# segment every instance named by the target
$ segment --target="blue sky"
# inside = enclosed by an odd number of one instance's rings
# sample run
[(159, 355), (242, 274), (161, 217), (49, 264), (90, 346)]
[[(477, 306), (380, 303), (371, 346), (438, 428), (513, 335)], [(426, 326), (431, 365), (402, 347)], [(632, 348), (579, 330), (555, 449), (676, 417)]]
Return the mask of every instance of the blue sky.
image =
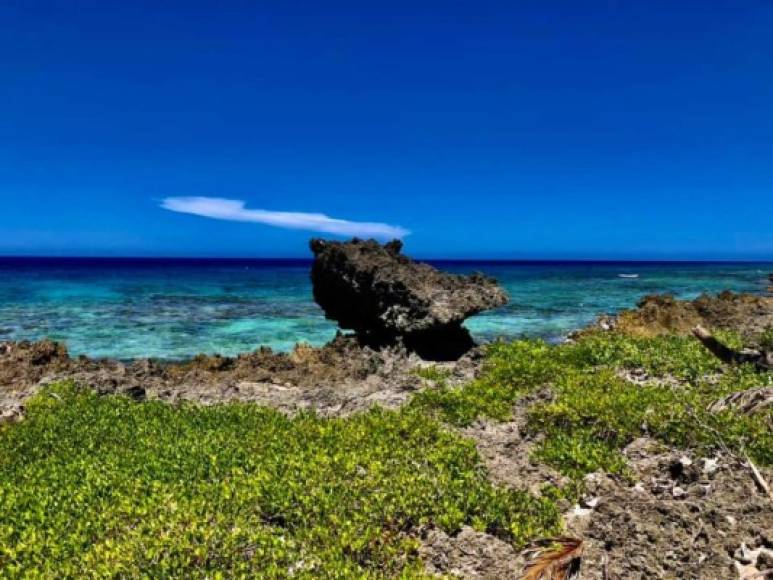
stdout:
[[(568, 2), (120, 2), (0, 0), (0, 254), (220, 256), (306, 256), (310, 232), (298, 227), (320, 227), (324, 235), (345, 235), (352, 231), (404, 233), (408, 252), (423, 257), (773, 259), (773, 3), (768, 1)], [(204, 217), (178, 198), (230, 199), (229, 216)]]

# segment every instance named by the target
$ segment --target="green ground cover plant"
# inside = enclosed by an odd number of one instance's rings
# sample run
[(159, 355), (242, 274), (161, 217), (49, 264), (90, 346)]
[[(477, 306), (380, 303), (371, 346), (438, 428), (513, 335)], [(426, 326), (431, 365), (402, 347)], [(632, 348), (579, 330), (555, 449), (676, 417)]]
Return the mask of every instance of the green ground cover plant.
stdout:
[(496, 343), (488, 348), (485, 376), (460, 388), (441, 385), (440, 388), (424, 390), (412, 398), (410, 405), (438, 418), (443, 421), (458, 426), (467, 426), (479, 417), (505, 420), (510, 416), (515, 400), (524, 394), (556, 379), (562, 366), (553, 359), (553, 348), (541, 341), (523, 341)]
[[(557, 500), (579, 493), (583, 475), (600, 469), (626, 477), (623, 448), (640, 435), (708, 453), (720, 450), (750, 457), (761, 465), (773, 465), (772, 411), (748, 417), (731, 410), (710, 414), (708, 404), (729, 393), (773, 383), (773, 376), (744, 367), (724, 368), (691, 337), (632, 338), (610, 333), (596, 333), (557, 347), (532, 339), (491, 345), (481, 378), (459, 388), (446, 385), (446, 372), (433, 366), (416, 373), (430, 385), (395, 412), (377, 409), (347, 418), (325, 419), (309, 413), (290, 418), (272, 410), (248, 404), (174, 407), (160, 402), (137, 403), (119, 396), (101, 397), (68, 383), (51, 387), (29, 401), (26, 421), (0, 429), (0, 577), (150, 576), (155, 577), (421, 577), (415, 532), (424, 525), (438, 526), (452, 533), (467, 524), (519, 545), (561, 532)], [(526, 427), (539, 439), (534, 455), (573, 479), (564, 490), (547, 490), (541, 498), (491, 485), (473, 444), (448, 427), (467, 425), (478, 419), (507, 420), (519, 398), (530, 396)], [(635, 371), (648, 379), (636, 384), (626, 379), (626, 372)], [(737, 347), (739, 338), (723, 334), (723, 340)]]
[(447, 369), (442, 368), (435, 365), (428, 365), (430, 366), (419, 367), (414, 371), (417, 376), (428, 381), (431, 381), (439, 384), (443, 383), (451, 376), (451, 372)]
[(57, 385), (29, 402), (29, 416), (22, 424), (0, 430), (0, 576), (80, 577), (87, 570), (92, 576), (261, 577), (385, 577), (421, 575), (415, 540), (408, 534), (423, 525), (437, 525), (452, 533), (467, 524), (518, 544), (559, 531), (559, 516), (553, 503), (522, 492), (497, 489), (488, 482), (473, 445), (413, 409), (393, 411), (374, 410), (346, 419), (323, 419), (307, 413), (290, 419), (275, 411), (248, 404), (176, 408), (159, 402), (137, 403), (118, 396), (101, 397), (71, 385)]
[[(576, 479), (599, 469), (623, 475), (626, 469), (621, 450), (638, 436), (650, 436), (668, 444), (699, 449), (705, 452), (721, 449), (741, 455), (747, 454), (762, 465), (773, 465), (773, 435), (770, 428), (771, 410), (751, 418), (730, 410), (711, 414), (706, 407), (728, 393), (773, 383), (773, 375), (759, 375), (751, 366), (723, 369), (719, 361), (692, 338), (673, 335), (644, 338), (599, 332), (587, 335), (575, 342), (552, 346), (537, 340), (524, 340), (490, 346), (485, 372), (481, 378), (459, 389), (445, 388), (421, 392), (411, 403), (449, 423), (464, 427), (478, 418), (503, 420), (509, 418), (514, 403), (526, 394), (549, 387), (553, 400), (535, 403), (529, 411), (529, 429), (542, 437), (535, 456)], [(620, 376), (620, 370), (643, 370), (651, 380), (643, 384), (635, 384)], [(741, 339), (729, 333), (719, 333), (720, 339), (738, 349)]]
[(537, 456), (570, 476), (579, 477), (598, 469), (625, 474), (625, 464), (620, 451), (637, 437), (648, 436), (679, 447), (695, 448), (707, 454), (722, 449), (741, 455), (748, 453), (754, 460), (766, 465), (773, 463), (773, 440), (767, 419), (762, 416), (748, 417), (730, 410), (719, 413), (709, 413), (707, 406), (724, 394), (758, 385), (759, 376), (750, 369), (734, 370), (717, 382), (703, 381), (679, 387), (659, 385), (635, 385), (618, 377), (609, 368), (587, 373), (567, 373), (555, 382), (556, 400), (533, 406), (529, 414), (530, 428), (544, 434), (545, 438), (537, 451)]
[[(530, 427), (546, 435), (537, 455), (569, 475), (578, 476), (599, 469), (623, 473), (624, 465), (619, 452), (637, 437), (648, 436), (672, 445), (697, 449), (705, 453), (720, 450), (741, 455), (748, 454), (755, 460), (765, 465), (773, 464), (773, 435), (770, 430), (771, 412), (751, 417), (729, 410), (719, 413), (709, 413), (708, 405), (727, 394), (771, 383), (772, 376), (759, 374), (750, 366), (723, 369), (718, 361), (691, 337), (668, 335), (649, 338), (633, 338), (620, 335), (597, 333), (575, 344), (558, 347), (566, 365), (552, 383), (556, 397), (554, 401), (535, 406), (530, 413)], [(622, 369), (643, 369), (651, 380), (640, 385), (621, 378), (615, 371)], [(721, 339), (735, 347), (740, 346), (740, 338), (723, 332)]]

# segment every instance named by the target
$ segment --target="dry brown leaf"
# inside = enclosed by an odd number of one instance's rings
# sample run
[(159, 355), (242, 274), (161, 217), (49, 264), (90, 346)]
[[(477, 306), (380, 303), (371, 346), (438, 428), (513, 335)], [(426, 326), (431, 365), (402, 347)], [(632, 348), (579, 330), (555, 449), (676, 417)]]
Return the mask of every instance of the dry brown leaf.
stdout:
[(541, 542), (535, 547), (527, 551), (529, 560), (522, 575), (521, 580), (571, 580), (578, 577), (580, 571), (584, 546), (582, 540), (569, 537), (563, 537)]

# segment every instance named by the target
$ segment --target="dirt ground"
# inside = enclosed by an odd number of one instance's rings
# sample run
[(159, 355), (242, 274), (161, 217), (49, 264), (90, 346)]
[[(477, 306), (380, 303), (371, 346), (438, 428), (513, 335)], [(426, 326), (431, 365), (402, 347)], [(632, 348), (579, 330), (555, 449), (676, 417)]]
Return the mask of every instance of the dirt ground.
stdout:
[(441, 530), (433, 529), (426, 531), (422, 534), (422, 544), (420, 554), (428, 572), (439, 576), (493, 580), (518, 578), (523, 570), (526, 560), (512, 545), (488, 534), (477, 532), (468, 526), (455, 536), (450, 536)]
[(527, 490), (538, 496), (541, 488), (548, 484), (559, 486), (564, 484), (569, 480), (549, 466), (532, 459), (531, 452), (537, 441), (526, 430), (526, 413), (530, 405), (550, 399), (551, 395), (549, 389), (544, 389), (539, 392), (520, 399), (514, 408), (512, 419), (506, 422), (479, 420), (472, 425), (460, 431), (463, 436), (473, 439), (491, 480), (500, 486)]
[[(579, 505), (567, 506), (565, 520), (568, 534), (585, 540), (581, 578), (608, 580), (668, 578), (711, 580), (773, 578), (773, 500), (759, 489), (745, 460), (729, 456), (699, 457), (680, 450), (670, 449), (652, 440), (639, 439), (625, 450), (634, 480), (611, 477), (601, 472), (587, 476), (587, 494)], [(454, 537), (434, 529), (423, 537), (422, 554), (429, 572), (463, 578), (495, 579), (519, 577), (526, 562), (523, 556), (497, 537), (465, 529)], [(480, 423), (464, 430), (464, 434), (474, 439), (492, 479), (496, 484), (538, 492), (543, 483), (562, 484), (563, 478), (548, 467), (532, 461), (529, 456), (535, 442), (522, 435), (524, 406), (530, 403), (524, 400), (516, 405), (514, 421), (506, 423)], [(773, 470), (761, 470), (766, 481), (773, 481)], [(758, 575), (767, 570), (769, 576)]]
[[(602, 474), (592, 474), (588, 479), (588, 495), (584, 507), (579, 507), (568, 520), (569, 530), (586, 541), (583, 578), (688, 578), (703, 579), (752, 578), (763, 570), (773, 569), (773, 501), (756, 486), (750, 467), (742, 460), (728, 456), (700, 457), (662, 447), (653, 441), (642, 439), (631, 444), (626, 453), (635, 476), (635, 482), (616, 481)], [(771, 474), (769, 470), (764, 473), (769, 480)]]

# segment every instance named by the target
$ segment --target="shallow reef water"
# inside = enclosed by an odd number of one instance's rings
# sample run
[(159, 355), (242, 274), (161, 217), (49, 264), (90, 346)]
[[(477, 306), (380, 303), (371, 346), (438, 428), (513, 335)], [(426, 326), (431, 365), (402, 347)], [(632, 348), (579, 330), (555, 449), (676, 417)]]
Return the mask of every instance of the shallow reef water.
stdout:
[[(299, 341), (319, 346), (335, 336), (335, 324), (326, 320), (312, 298), (308, 260), (161, 260), (0, 258), (0, 340), (50, 338), (64, 341), (72, 353), (97, 357), (183, 359), (202, 352), (234, 355), (263, 345), (286, 351)], [(680, 298), (693, 298), (703, 292), (736, 291), (763, 292), (773, 265), (741, 263), (485, 262), (433, 262), (436, 266), (457, 273), (483, 272), (500, 280), (512, 298), (506, 307), (474, 317), (466, 322), (476, 339), (486, 341), (501, 337), (538, 336), (554, 341), (592, 321), (597, 315), (631, 307), (645, 294), (669, 292)]]

